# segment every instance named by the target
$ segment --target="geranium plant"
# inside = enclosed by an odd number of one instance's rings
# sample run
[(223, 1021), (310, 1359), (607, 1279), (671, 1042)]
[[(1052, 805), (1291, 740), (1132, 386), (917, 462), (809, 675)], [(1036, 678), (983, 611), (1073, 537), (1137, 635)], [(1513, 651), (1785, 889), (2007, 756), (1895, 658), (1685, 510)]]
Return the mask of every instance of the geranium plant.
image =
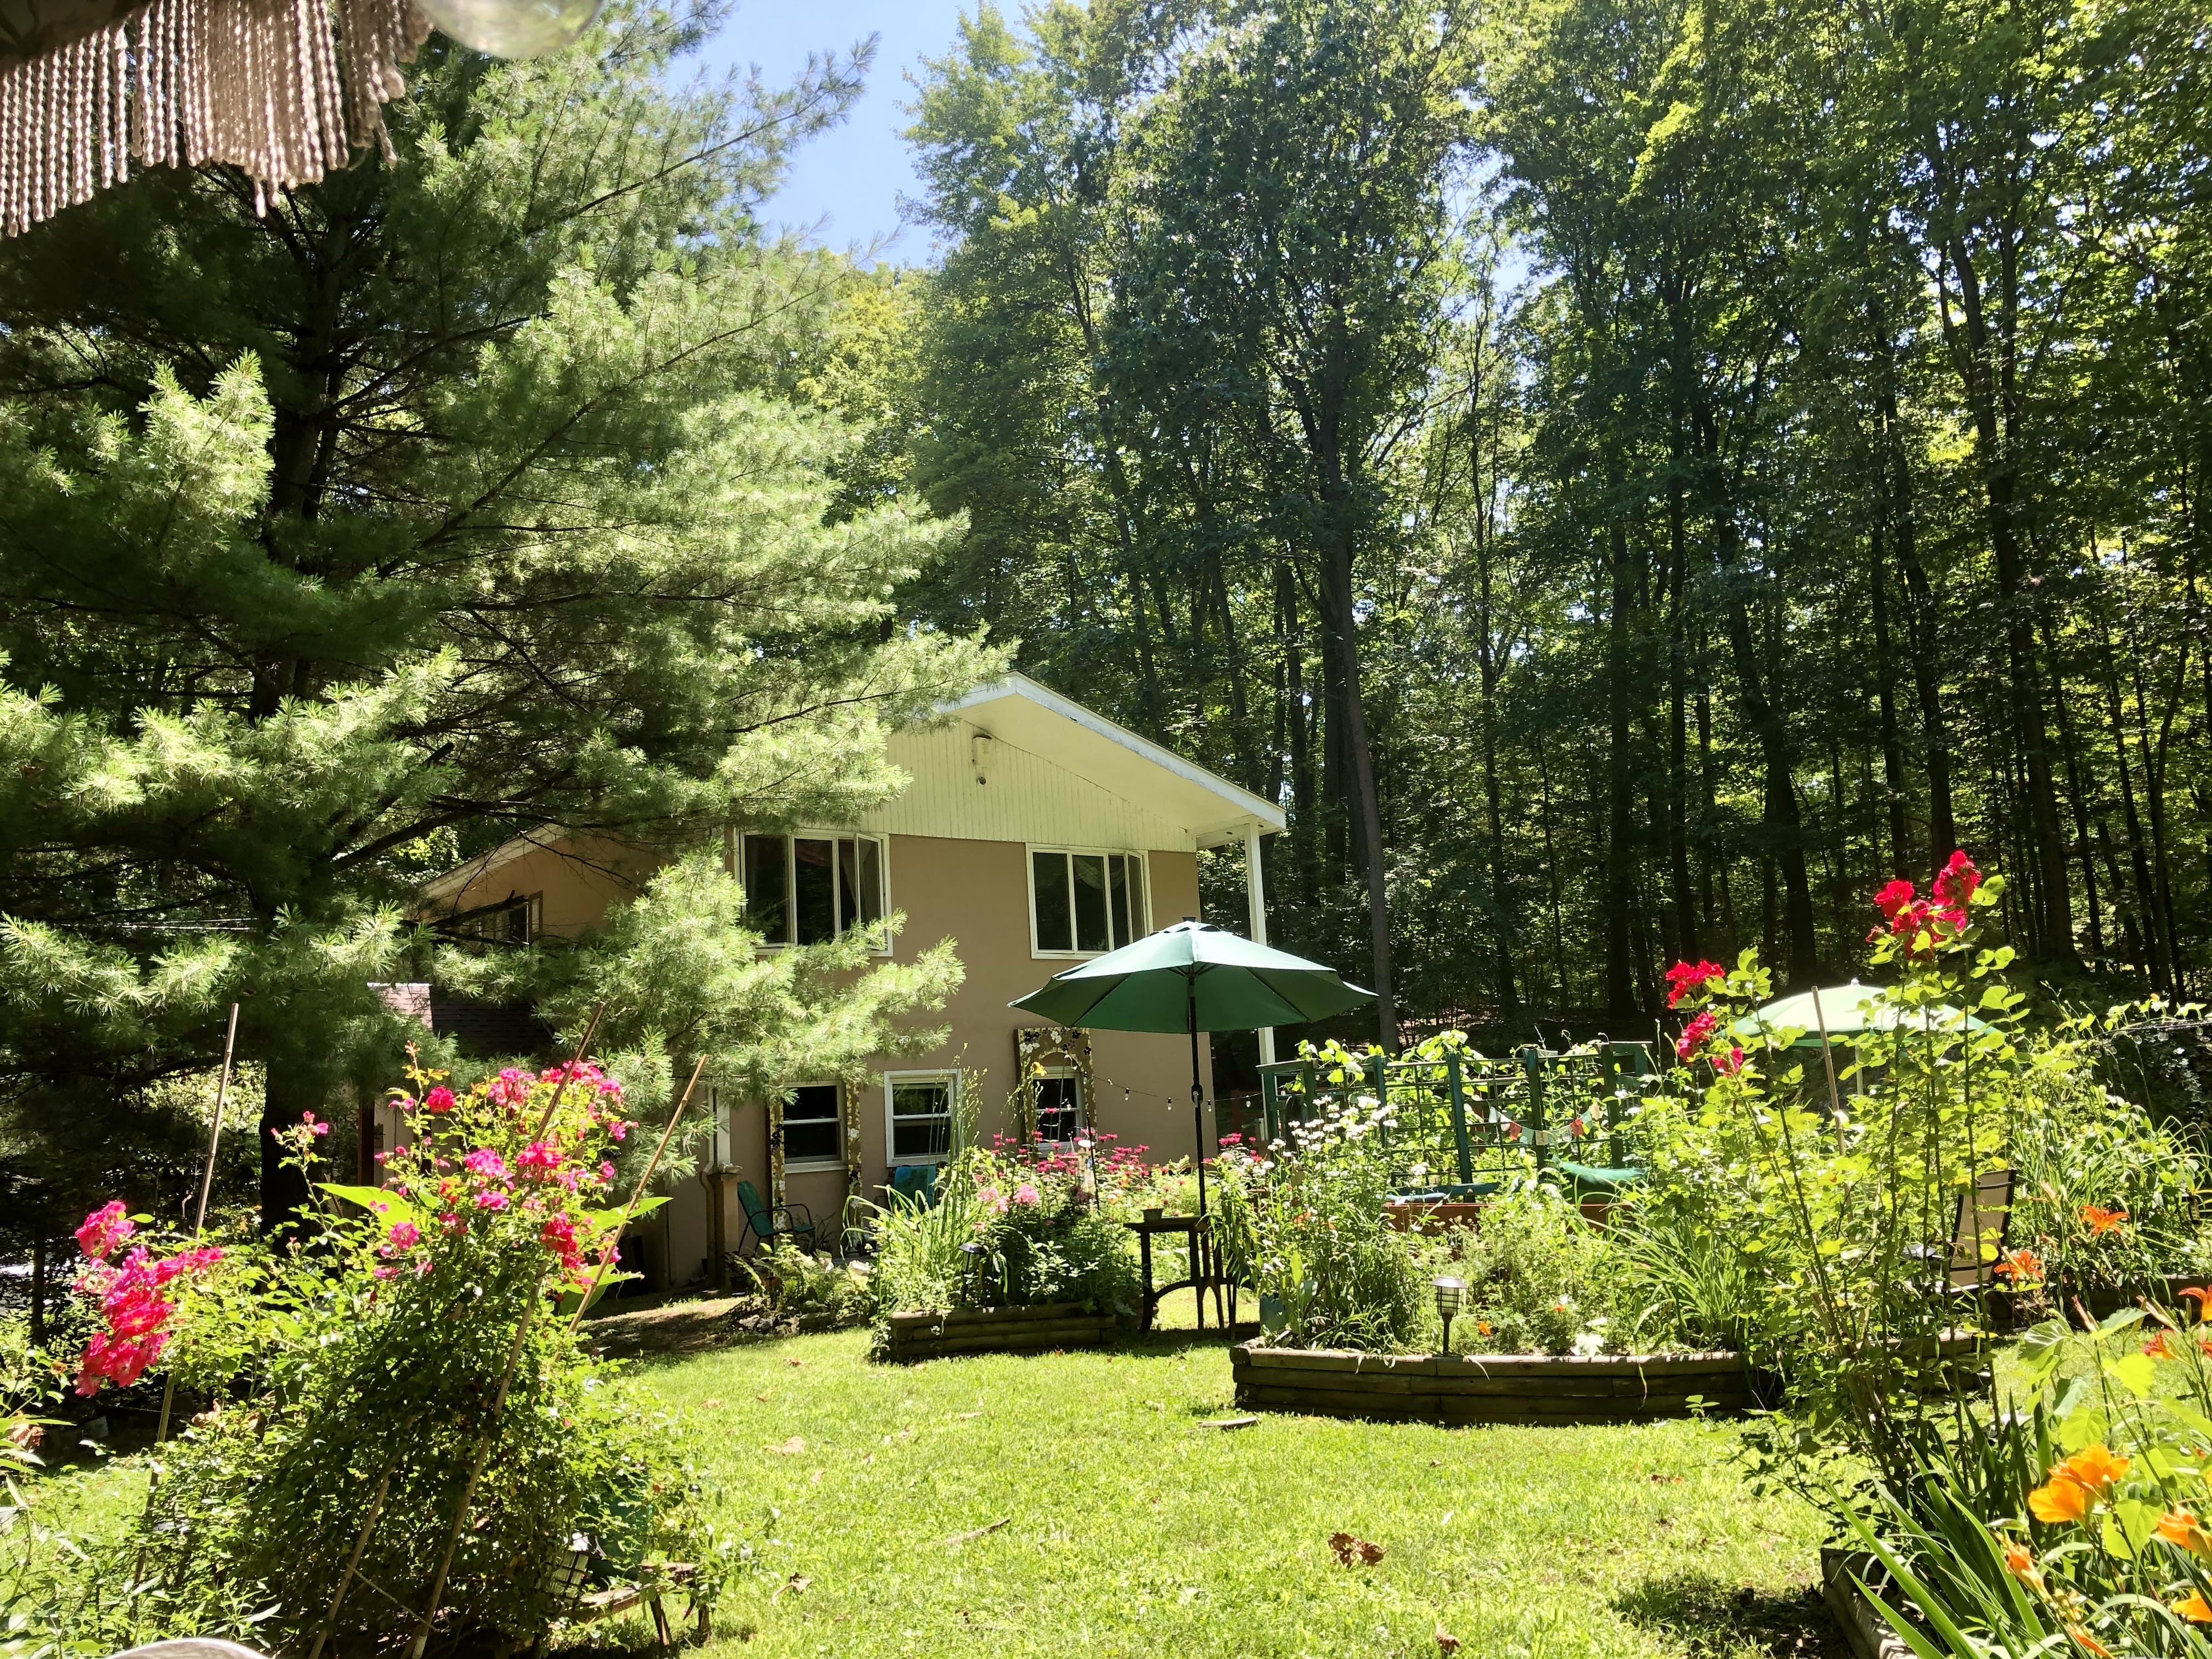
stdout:
[[(440, 1643), (526, 1643), (564, 1610), (553, 1570), (586, 1538), (602, 1572), (646, 1573), (672, 1554), (700, 1566), (699, 1593), (711, 1595), (720, 1559), (659, 1413), (590, 1358), (575, 1337), (571, 1314), (610, 1264), (617, 1219), (611, 1153), (629, 1130), (619, 1085), (589, 1064), (533, 1073), (509, 1071), (458, 1094), (438, 1075), (417, 1071), (395, 1097), (409, 1131), (375, 1187), (325, 1186), (331, 1206), (308, 1237), (274, 1245), (241, 1239), (174, 1254), (156, 1253), (115, 1206), (94, 1213), (81, 1236), (90, 1262), (80, 1285), (109, 1315), (82, 1367), (92, 1387), (164, 1364), (212, 1401), (161, 1455), (143, 1522), (123, 1542), (135, 1595), (98, 1595), (53, 1609), (58, 1637), (113, 1642), (155, 1628), (222, 1629), (245, 1601), (257, 1606), (256, 1645), (305, 1650), (327, 1620), (334, 1651), (375, 1651), (404, 1642), (429, 1613), (441, 1561), (451, 1553), (431, 1633)], [(319, 1139), (312, 1119), (283, 1133), (303, 1159)]]

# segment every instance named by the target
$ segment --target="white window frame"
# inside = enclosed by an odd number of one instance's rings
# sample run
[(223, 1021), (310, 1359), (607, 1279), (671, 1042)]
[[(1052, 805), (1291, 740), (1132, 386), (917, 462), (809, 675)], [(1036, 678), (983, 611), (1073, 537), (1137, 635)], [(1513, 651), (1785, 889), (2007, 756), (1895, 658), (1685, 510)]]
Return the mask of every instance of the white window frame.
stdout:
[[(1073, 1066), (1048, 1066), (1033, 1073), (1033, 1080), (1038, 1083), (1055, 1079), (1068, 1080), (1077, 1084), (1076, 1124), (1074, 1131), (1066, 1140), (1045, 1140), (1043, 1144), (1053, 1146), (1069, 1146), (1082, 1133), (1084, 1109), (1088, 1103), (1082, 1098), (1083, 1074)], [(1042, 1111), (1040, 1108), (1037, 1114), (1041, 1118)]]
[[(744, 843), (748, 838), (779, 836), (786, 842), (784, 904), (787, 916), (796, 918), (796, 857), (791, 843), (799, 839), (837, 841), (850, 840), (872, 842), (878, 846), (880, 881), (879, 903), (885, 921), (871, 945), (871, 954), (882, 957), (891, 955), (892, 942), (887, 922), (891, 911), (890, 837), (886, 835), (854, 830), (810, 827), (785, 830), (737, 829), (731, 847), (733, 864), (730, 872), (742, 883), (744, 866)], [(763, 939), (758, 948), (775, 951), (794, 947), (786, 941)]]
[[(831, 1121), (836, 1126), (838, 1153), (825, 1158), (793, 1159), (788, 1152), (789, 1106), (784, 1107), (782, 1121), (786, 1149), (786, 1173), (805, 1173), (842, 1170), (845, 1166), (842, 1151), (844, 1142), (844, 1128), (847, 1103), (843, 1086), (834, 1082), (811, 1080), (793, 1085), (793, 1088), (828, 1087), (834, 1091), (836, 1105)], [(818, 1124), (824, 1120), (809, 1118), (802, 1121)]]
[[(956, 1067), (885, 1072), (884, 1075), (884, 1105), (886, 1133), (884, 1162), (887, 1168), (931, 1164), (942, 1165), (950, 1161), (951, 1133), (959, 1110), (963, 1079), (961, 1069)], [(948, 1085), (947, 1110), (944, 1117), (947, 1128), (947, 1152), (939, 1157), (900, 1158), (896, 1148), (896, 1132), (898, 1121), (893, 1108), (895, 1085), (912, 1083), (943, 1083)]]
[[(1036, 854), (1131, 858), (1139, 863), (1143, 875), (1142, 917), (1131, 919), (1136, 931), (1130, 943), (1152, 933), (1152, 880), (1148, 853), (1138, 848), (1024, 843), (1024, 871), (1032, 960), (1091, 960), (1108, 952), (1096, 951), (1043, 949), (1039, 943), (1035, 860)], [(1072, 860), (1068, 866), (1070, 915), (1075, 915)], [(1109, 877), (1109, 929), (1110, 936), (1112, 921)]]

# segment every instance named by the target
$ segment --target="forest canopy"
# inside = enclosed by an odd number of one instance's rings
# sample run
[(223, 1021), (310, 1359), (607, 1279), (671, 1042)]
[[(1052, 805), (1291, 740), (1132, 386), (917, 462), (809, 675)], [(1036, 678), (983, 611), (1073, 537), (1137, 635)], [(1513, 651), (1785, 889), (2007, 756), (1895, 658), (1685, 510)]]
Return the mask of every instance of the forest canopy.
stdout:
[(2009, 874), (2002, 925), (2053, 985), (2203, 986), (2212, 672), (2201, 584), (2208, 438), (2204, 159), (2208, 20), (2198, 4), (1651, 4), (1632, 0), (1096, 3), (1006, 16), (984, 7), (919, 80), (912, 128), (939, 246), (906, 393), (913, 488), (969, 533), (912, 592), (921, 615), (1021, 639), (1024, 664), (1290, 807), (1291, 828), (1268, 854), (1279, 937), (1380, 980), (1404, 1018), (1558, 1036), (1553, 1020), (1626, 1030), (1657, 1014), (1663, 963), (1759, 945), (1792, 984), (1845, 974), (1863, 957), (1865, 890), (1890, 874), (1923, 880), (1957, 846)]

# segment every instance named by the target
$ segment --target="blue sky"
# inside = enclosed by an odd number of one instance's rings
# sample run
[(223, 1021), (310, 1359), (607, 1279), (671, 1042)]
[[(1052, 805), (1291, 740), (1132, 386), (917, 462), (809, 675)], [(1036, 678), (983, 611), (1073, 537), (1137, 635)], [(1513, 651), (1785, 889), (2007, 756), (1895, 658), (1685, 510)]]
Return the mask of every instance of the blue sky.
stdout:
[[(914, 95), (903, 76), (924, 56), (942, 56), (956, 36), (962, 0), (739, 0), (738, 10), (702, 55), (708, 66), (757, 64), (772, 84), (787, 83), (803, 66), (810, 52), (833, 48), (842, 53), (872, 33), (881, 36), (865, 94), (843, 125), (816, 138), (800, 150), (787, 187), (769, 204), (768, 216), (775, 223), (812, 231), (822, 242), (838, 248), (863, 245), (898, 230), (898, 197), (920, 193), (906, 147), (896, 133), (908, 119), (899, 107)], [(921, 263), (930, 255), (928, 233), (919, 228), (906, 229), (881, 256), (898, 263)]]

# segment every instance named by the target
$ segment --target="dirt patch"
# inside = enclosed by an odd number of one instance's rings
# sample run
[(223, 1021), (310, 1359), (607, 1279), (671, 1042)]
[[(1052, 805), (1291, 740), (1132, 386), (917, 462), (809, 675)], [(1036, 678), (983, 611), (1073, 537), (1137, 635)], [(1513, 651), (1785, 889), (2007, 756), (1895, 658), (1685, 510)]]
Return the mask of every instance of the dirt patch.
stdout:
[(738, 1297), (704, 1297), (666, 1301), (647, 1308), (635, 1308), (590, 1318), (583, 1328), (594, 1352), (605, 1358), (685, 1358), (731, 1346), (742, 1338), (734, 1320), (750, 1303)]

